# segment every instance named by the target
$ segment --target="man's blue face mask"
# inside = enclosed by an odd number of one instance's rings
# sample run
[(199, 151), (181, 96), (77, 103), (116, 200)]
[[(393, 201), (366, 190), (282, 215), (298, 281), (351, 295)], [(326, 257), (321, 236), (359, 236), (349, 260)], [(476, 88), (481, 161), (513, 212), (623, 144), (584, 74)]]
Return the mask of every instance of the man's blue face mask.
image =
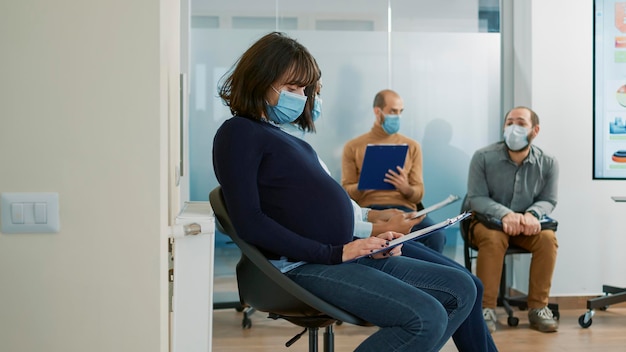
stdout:
[(506, 127), (503, 134), (505, 142), (508, 148), (512, 151), (520, 151), (524, 149), (528, 146), (529, 142), (528, 137), (529, 129), (515, 124), (513, 124)]
[(400, 127), (400, 115), (384, 115), (384, 120), (382, 126), (382, 127), (386, 133), (390, 135), (398, 132)]

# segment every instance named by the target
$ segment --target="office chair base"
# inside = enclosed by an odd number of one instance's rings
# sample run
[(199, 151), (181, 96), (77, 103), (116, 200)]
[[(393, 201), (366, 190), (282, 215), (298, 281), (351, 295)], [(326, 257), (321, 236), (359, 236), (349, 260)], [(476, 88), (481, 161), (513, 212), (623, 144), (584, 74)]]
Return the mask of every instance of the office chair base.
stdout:
[[(497, 305), (504, 308), (508, 316), (507, 320), (507, 324), (512, 327), (518, 326), (519, 322), (519, 318), (516, 317), (514, 313), (513, 307), (517, 307), (521, 311), (528, 311), (527, 296), (512, 296), (514, 297), (499, 295)], [(548, 307), (552, 312), (554, 319), (558, 321), (560, 318), (560, 316), (558, 304), (554, 303), (549, 303)]]
[(243, 310), (242, 327), (244, 329), (250, 329), (252, 324), (250, 317), (255, 311), (255, 309), (251, 307), (249, 307)]
[(588, 311), (579, 317), (578, 321), (580, 326), (583, 328), (589, 328), (592, 324), (592, 318), (595, 313), (595, 309), (607, 310), (610, 305), (626, 301), (626, 288), (615, 287), (607, 285), (603, 285), (602, 291), (606, 295), (587, 300), (587, 307)]
[[(308, 331), (309, 333), (309, 352), (318, 352), (318, 327), (305, 327), (303, 331), (296, 335), (285, 343), (285, 347), (290, 347), (294, 343), (299, 340), (302, 335)], [(333, 324), (326, 326), (324, 334), (323, 343), (323, 352), (334, 352), (334, 339)]]
[(255, 311), (255, 309), (251, 307), (243, 305), (238, 301), (231, 300), (233, 301), (215, 301), (213, 305), (213, 310), (222, 309), (234, 309), (238, 312), (243, 312), (242, 325), (242, 329), (247, 329), (251, 328), (252, 324), (250, 317)]
[(309, 334), (309, 352), (318, 352), (318, 334), (319, 328), (324, 327), (325, 331), (323, 337), (323, 352), (334, 352), (334, 334), (333, 325), (337, 320), (325, 315), (305, 317), (294, 317), (286, 316), (274, 313), (269, 313), (267, 317), (275, 320), (279, 319), (283, 319), (299, 326), (304, 327), (304, 330), (296, 335), (285, 343), (285, 347), (289, 347), (294, 343), (300, 339), (308, 330)]

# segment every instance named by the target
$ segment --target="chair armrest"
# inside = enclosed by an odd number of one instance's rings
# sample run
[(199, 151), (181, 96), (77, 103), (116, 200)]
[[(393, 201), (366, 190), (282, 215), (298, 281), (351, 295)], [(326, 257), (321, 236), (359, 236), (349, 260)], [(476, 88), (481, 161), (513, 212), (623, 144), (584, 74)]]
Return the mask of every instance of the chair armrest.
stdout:
[[(501, 220), (496, 218), (487, 216), (481, 213), (473, 212), (472, 217), (487, 227), (491, 229), (502, 230), (502, 224)], [(551, 230), (556, 231), (558, 227), (558, 221), (548, 216), (545, 216), (539, 220), (542, 230)]]

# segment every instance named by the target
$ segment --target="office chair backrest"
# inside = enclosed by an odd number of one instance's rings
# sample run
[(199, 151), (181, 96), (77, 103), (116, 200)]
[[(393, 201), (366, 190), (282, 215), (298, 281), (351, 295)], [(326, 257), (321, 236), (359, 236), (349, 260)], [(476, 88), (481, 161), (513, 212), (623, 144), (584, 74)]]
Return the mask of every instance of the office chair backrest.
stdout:
[(210, 192), (209, 199), (216, 217), (225, 232), (241, 250), (243, 256), (237, 266), (237, 278), (240, 297), (242, 301), (260, 311), (287, 316), (305, 316), (309, 317), (320, 316), (328, 316), (330, 323), (337, 320), (357, 325), (369, 325), (368, 323), (353, 315), (324, 301), (291, 280), (270, 263), (264, 255), (254, 246), (247, 243), (239, 237), (229, 217), (220, 186)]

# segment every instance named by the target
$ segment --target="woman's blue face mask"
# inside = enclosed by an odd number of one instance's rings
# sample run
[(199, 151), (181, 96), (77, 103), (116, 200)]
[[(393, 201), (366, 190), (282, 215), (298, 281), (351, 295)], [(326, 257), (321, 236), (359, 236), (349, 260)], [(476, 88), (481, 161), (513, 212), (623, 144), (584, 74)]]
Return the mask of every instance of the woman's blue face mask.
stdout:
[[(302, 127), (294, 123), (286, 123), (279, 126), (286, 132), (303, 140), (306, 133), (302, 128)], [(311, 117), (314, 123), (321, 116), (322, 104), (322, 99), (316, 96), (314, 102), (314, 104)]]
[(275, 123), (280, 124), (290, 123), (294, 121), (302, 114), (307, 100), (306, 96), (290, 92), (283, 90), (279, 92), (273, 87), (271, 88), (279, 94), (279, 98), (277, 104), (274, 106), (267, 104), (266, 111), (268, 118)]
[(318, 97), (320, 96), (315, 96), (314, 104), (312, 112), (312, 121), (315, 122), (320, 116), (322, 112), (322, 99)]

